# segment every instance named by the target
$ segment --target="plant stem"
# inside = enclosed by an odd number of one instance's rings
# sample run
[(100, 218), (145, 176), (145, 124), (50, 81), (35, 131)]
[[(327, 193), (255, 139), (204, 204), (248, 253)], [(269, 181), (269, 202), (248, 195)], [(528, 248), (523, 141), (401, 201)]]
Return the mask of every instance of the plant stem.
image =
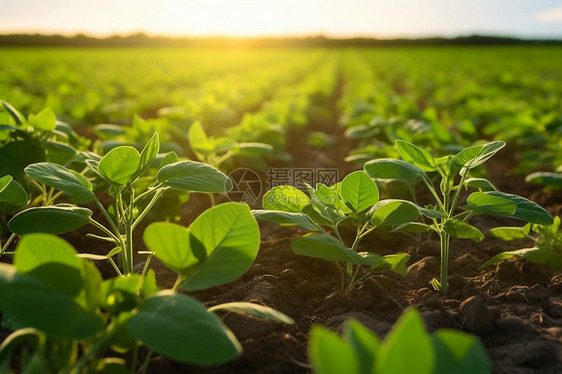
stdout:
[[(134, 218), (133, 213), (134, 190), (133, 190), (132, 186), (129, 186), (129, 194), (130, 202), (127, 210), (123, 212), (123, 216), (125, 223), (125, 229), (126, 233), (125, 246), (124, 252), (126, 261), (126, 269), (124, 269), (125, 276), (127, 274), (133, 273), (134, 269), (133, 262), (133, 226), (132, 228)], [(128, 212), (128, 216), (125, 216), (127, 212)]]
[(452, 216), (456, 207), (460, 193), (465, 181), (468, 174), (468, 170), (466, 168), (462, 168), (460, 172), (459, 172), (461, 175), (461, 179), (457, 189), (454, 196), (448, 215)]
[(144, 374), (148, 373), (148, 368), (153, 352), (152, 350), (149, 350), (143, 364), (142, 369), (142, 373), (140, 374)]
[(448, 265), (449, 247), (450, 235), (443, 231), (440, 233), (441, 255), (440, 273), (441, 291), (444, 296), (448, 289), (447, 276), (448, 278)]
[(120, 243), (120, 239), (113, 233), (104, 226), (90, 217), (90, 223), (92, 224), (101, 230), (109, 236), (115, 243), (119, 245)]
[(2, 256), (13, 240), (17, 235), (14, 233), (13, 232), (2, 247), (1, 245), (0, 252), (0, 257)]
[(214, 194), (212, 193), (208, 193), (209, 199), (210, 197), (211, 207), (214, 207), (216, 203), (215, 200)]
[(155, 204), (165, 190), (163, 189), (158, 189), (154, 195), (151, 200), (145, 208), (134, 221), (132, 224), (132, 228), (134, 231), (134, 229), (148, 213), (150, 210)]
[(181, 284), (185, 279), (185, 277), (180, 274), (177, 278), (174, 285), (173, 285), (172, 289), (173, 291), (177, 291), (177, 290)]

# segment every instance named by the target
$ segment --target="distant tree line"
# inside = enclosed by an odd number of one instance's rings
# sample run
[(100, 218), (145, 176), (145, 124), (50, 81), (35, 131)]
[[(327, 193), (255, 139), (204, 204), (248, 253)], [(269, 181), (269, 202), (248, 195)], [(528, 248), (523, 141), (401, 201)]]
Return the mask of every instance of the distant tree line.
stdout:
[(0, 35), (0, 46), (30, 46), (107, 47), (153, 47), (157, 46), (166, 47), (234, 47), (238, 46), (253, 47), (358, 47), (385, 46), (458, 45), (562, 45), (562, 39), (524, 39), (512, 37), (479, 35), (462, 36), (453, 38), (436, 37), (412, 39), (408, 38), (388, 39), (360, 38), (336, 39), (319, 36), (312, 37), (270, 38), (245, 38), (211, 37), (198, 38), (149, 36), (143, 33), (126, 36), (113, 36), (105, 38), (98, 38), (80, 34), (72, 36), (33, 34), (16, 34)]

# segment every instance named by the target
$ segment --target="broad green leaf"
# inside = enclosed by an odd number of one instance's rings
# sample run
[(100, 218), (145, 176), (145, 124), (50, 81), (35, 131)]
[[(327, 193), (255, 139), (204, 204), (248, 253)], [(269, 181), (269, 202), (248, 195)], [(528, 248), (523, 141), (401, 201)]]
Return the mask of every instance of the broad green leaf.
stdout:
[(426, 174), (421, 168), (405, 161), (393, 159), (377, 159), (367, 162), (364, 166), (365, 171), (369, 174), (370, 177), (377, 179), (402, 180), (411, 180), (422, 177)]
[(432, 337), (433, 345), (435, 349), (436, 357), (436, 367), (435, 374), (471, 374), (475, 373), (482, 374), (491, 374), (491, 369), (486, 354), (482, 345), (476, 337), (453, 330), (442, 329), (435, 332)]
[(530, 231), (531, 224), (529, 223), (522, 227), (498, 227), (490, 229), (489, 233), (498, 238), (505, 241), (510, 241), (516, 239), (522, 239), (527, 238)]
[(456, 154), (453, 158), (453, 162), (459, 166), (471, 169), (480, 165), (487, 161), (489, 159), (497, 152), (505, 146), (505, 142), (501, 141), (495, 141), (486, 144), (474, 146), (465, 149)]
[(265, 155), (273, 152), (273, 146), (265, 143), (260, 143), (255, 142), (251, 143), (239, 143), (235, 149), (235, 153), (248, 157), (261, 157)]
[(311, 198), (312, 203), (317, 205), (320, 204), (326, 206), (331, 207), (337, 210), (341, 208), (342, 204), (341, 199), (337, 191), (324, 185), (325, 184), (318, 183), (315, 190), (314, 189)]
[(532, 183), (549, 186), (562, 187), (562, 173), (546, 172), (537, 172), (528, 175), (525, 179), (527, 182)]
[(413, 234), (426, 232), (432, 229), (432, 227), (426, 224), (425, 224), (418, 222), (411, 222), (403, 224), (397, 226), (392, 229), (393, 232), (402, 232), (415, 233)]
[(232, 302), (228, 303), (220, 304), (207, 309), (211, 312), (223, 311), (227, 312), (231, 312), (253, 316), (261, 319), (290, 324), (294, 324), (294, 320), (283, 313), (271, 308), (254, 303), (244, 302)]
[(399, 319), (381, 344), (375, 364), (375, 372), (387, 374), (403, 374), (407, 373), (426, 374), (433, 374), (436, 364), (432, 344), (419, 313), (413, 309), (408, 309)]
[(477, 228), (463, 221), (455, 219), (451, 219), (446, 221), (443, 227), (444, 231), (454, 238), (466, 239), (470, 239), (476, 242), (482, 241), (485, 235)]
[(286, 224), (297, 225), (312, 231), (317, 231), (319, 230), (313, 223), (307, 215), (303, 213), (296, 213), (279, 211), (267, 210), (253, 210), (252, 213), (256, 219), (271, 222), (282, 224)]
[(22, 115), (9, 103), (5, 101), (1, 100), (0, 101), (0, 102), (2, 106), (9, 114), (15, 122), (18, 125), (22, 125), (25, 121)]
[(56, 164), (64, 165), (68, 163), (72, 160), (77, 156), (77, 150), (70, 145), (62, 142), (49, 140), (43, 143), (46, 153), (47, 157), (47, 161), (52, 162)]
[(375, 359), (380, 346), (380, 341), (372, 332), (356, 320), (350, 319), (345, 322), (343, 329), (343, 339), (349, 347), (351, 347), (357, 356), (360, 368), (359, 373), (364, 374), (371, 374)]
[(170, 164), (171, 164), (175, 163), (179, 161), (177, 154), (173, 151), (172, 151), (163, 155), (163, 156), (160, 161), (159, 168), (161, 168)]
[(143, 236), (144, 242), (148, 249), (154, 252), (160, 261), (177, 273), (186, 275), (190, 273), (199, 260), (195, 256), (191, 248), (189, 230), (182, 226), (167, 222), (157, 222), (149, 225), (145, 230)]
[(92, 185), (84, 176), (57, 164), (46, 162), (29, 165), (25, 170), (28, 176), (41, 183), (59, 190), (68, 195), (73, 202), (81, 204), (87, 203), (93, 201), (95, 197), (92, 191)]
[(7, 175), (0, 178), (0, 194), (6, 188), (13, 179), (12, 176), (8, 175)]
[(375, 253), (371, 252), (357, 252), (360, 257), (360, 265), (369, 266), (371, 266), (375, 264), (380, 261), (381, 257), (381, 256)]
[(27, 274), (35, 277), (66, 293), (71, 297), (77, 296), (82, 287), (82, 265), (80, 260), (76, 255), (76, 251), (72, 246), (62, 239), (58, 237), (46, 234), (30, 234), (24, 236), (18, 243), (15, 253), (14, 260), (14, 265), (17, 271), (23, 274)]
[(224, 174), (217, 169), (207, 164), (193, 161), (181, 161), (164, 166), (157, 173), (157, 180), (171, 187), (182, 190), (195, 192), (218, 193), (225, 193), (230, 191), (233, 187), (232, 182), (229, 177)]
[(287, 185), (283, 185), (281, 186), (277, 186), (271, 189), (263, 196), (262, 204), (264, 210), (273, 210), (298, 213), (311, 203), (307, 195), (295, 187)]
[(123, 126), (111, 124), (98, 124), (93, 127), (94, 132), (99, 138), (103, 140), (108, 139), (112, 139), (123, 136), (127, 136)]
[(477, 188), (482, 191), (493, 191), (497, 190), (493, 184), (488, 180), (484, 178), (469, 178), (465, 180), (465, 185), (468, 187)]
[(218, 154), (224, 153), (228, 151), (233, 151), (237, 144), (231, 137), (218, 137), (220, 138), (213, 139), (213, 143), (214, 151), (217, 155)]
[(437, 218), (435, 219), (442, 218), (447, 218), (446, 214), (438, 210), (436, 210), (436, 208), (432, 206), (427, 206), (423, 208), (420, 207), (418, 208), (422, 214), (429, 218)]
[(139, 167), (140, 161), (140, 155), (134, 147), (130, 146), (119, 146), (108, 152), (99, 162), (97, 169), (100, 175), (109, 181), (118, 185), (124, 185), (131, 181)]
[(15, 180), (20, 180), (24, 174), (24, 170), (28, 165), (39, 162), (46, 161), (46, 153), (42, 144), (34, 140), (18, 140), (16, 141), (12, 141), (0, 147), (0, 176), (11, 175)]
[(553, 252), (552, 248), (546, 245), (539, 246), (535, 247), (503, 252), (493, 257), (480, 266), (477, 270), (481, 270), (486, 268), (501, 261), (515, 257), (521, 257), (529, 261), (537, 263), (546, 263), (551, 259)]
[(418, 219), (421, 213), (416, 205), (408, 201), (404, 200), (386, 199), (388, 200), (383, 200), (376, 204), (371, 210), (372, 214), (370, 221), (375, 226), (393, 226), (415, 221)]
[(300, 255), (324, 259), (330, 261), (342, 261), (359, 265), (362, 263), (362, 259), (360, 255), (345, 246), (335, 238), (326, 234), (312, 234), (290, 240), (291, 242), (291, 247), (294, 252)]
[(11, 231), (19, 235), (24, 235), (30, 233), (45, 233), (57, 235), (72, 231), (81, 227), (89, 223), (92, 213), (89, 209), (70, 206), (61, 204), (53, 206), (30, 208), (21, 212), (16, 215), (8, 222), (8, 226)]
[(53, 131), (56, 127), (56, 117), (51, 108), (46, 108), (33, 117), (33, 121), (30, 123), (35, 129), (47, 131)]
[(199, 216), (190, 227), (190, 245), (195, 255), (199, 260), (197, 265), (181, 285), (183, 289), (191, 291), (204, 289), (236, 280), (246, 272), (255, 260), (260, 246), (260, 234), (259, 227), (248, 206), (244, 204), (232, 203), (225, 203), (209, 209)]
[(316, 325), (311, 328), (310, 338), (308, 346), (308, 353), (309, 359), (314, 369), (314, 374), (360, 374), (360, 362), (352, 347), (347, 344), (337, 335), (321, 325)]
[(3, 188), (0, 188), (0, 211), (7, 211), (16, 210), (23, 207), (27, 205), (28, 201), (28, 197), (26, 192), (23, 187), (10, 176), (2, 177)]
[(498, 197), (508, 200), (516, 204), (516, 209), (514, 213), (509, 216), (536, 224), (547, 225), (551, 225), (554, 221), (551, 215), (543, 208), (539, 205), (529, 200), (517, 195), (509, 194), (497, 191), (485, 193), (491, 196)]
[(136, 175), (139, 176), (141, 175), (149, 168), (152, 161), (158, 154), (160, 147), (159, 138), (158, 133), (155, 132), (143, 149), (140, 155), (140, 160), (138, 168)]
[(405, 253), (397, 253), (397, 254), (382, 256), (376, 263), (371, 265), (371, 271), (375, 271), (390, 270), (396, 273), (403, 275), (407, 273), (406, 262), (410, 259), (410, 255)]
[(94, 312), (86, 311), (68, 294), (33, 276), (16, 272), (15, 267), (0, 263), (0, 292), (2, 296), (0, 300), (0, 308), (5, 313), (24, 325), (38, 329), (51, 337), (59, 338), (82, 339), (92, 336), (103, 329), (103, 322)]
[(401, 140), (396, 140), (396, 146), (403, 160), (413, 164), (426, 172), (430, 172), (436, 170), (434, 157), (427, 151), (408, 142)]
[(482, 214), (487, 214), (499, 216), (510, 216), (515, 213), (517, 206), (515, 202), (502, 196), (498, 196), (490, 195), (490, 193), (479, 192), (475, 192), (468, 196), (466, 209)]
[(197, 155), (201, 159), (214, 153), (215, 151), (215, 147), (213, 143), (209, 140), (200, 122), (196, 120), (191, 126), (188, 132), (188, 138), (190, 145), (192, 149)]
[(369, 209), (379, 201), (379, 192), (377, 186), (369, 176), (364, 171), (355, 171), (344, 178), (341, 184), (341, 195), (346, 203), (354, 212), (359, 213)]
[(221, 364), (233, 359), (241, 353), (242, 349), (234, 335), (214, 314), (210, 312), (197, 300), (189, 296), (169, 291), (161, 291), (154, 296), (146, 299), (138, 308), (137, 312), (127, 323), (127, 328), (130, 334), (150, 349), (169, 358), (182, 362), (200, 365)]

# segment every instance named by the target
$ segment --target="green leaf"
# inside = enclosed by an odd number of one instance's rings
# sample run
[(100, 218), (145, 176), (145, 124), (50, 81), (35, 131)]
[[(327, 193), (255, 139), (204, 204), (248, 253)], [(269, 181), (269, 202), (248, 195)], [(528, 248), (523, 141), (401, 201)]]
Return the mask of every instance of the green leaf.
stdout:
[(291, 248), (296, 254), (323, 259), (329, 261), (342, 261), (359, 265), (363, 260), (360, 255), (345, 246), (335, 238), (326, 234), (312, 234), (290, 240), (291, 242)]
[(407, 273), (406, 262), (410, 259), (410, 255), (405, 253), (398, 253), (396, 254), (383, 256), (375, 263), (371, 267), (371, 271), (375, 271), (390, 270), (396, 273), (403, 275)]
[(533, 183), (541, 185), (551, 186), (558, 187), (556, 188), (562, 187), (562, 173), (546, 172), (536, 172), (529, 175), (525, 178), (526, 182)]
[(0, 169), (0, 176), (11, 175), (14, 179), (19, 180), (23, 176), (25, 167), (33, 163), (46, 161), (46, 153), (44, 148), (41, 143), (33, 140), (20, 140), (16, 141), (12, 141), (0, 147)]
[(124, 185), (131, 181), (132, 178), (138, 169), (140, 164), (140, 155), (134, 147), (130, 146), (119, 146), (108, 152), (99, 162), (97, 170), (102, 177), (111, 182), (118, 185)]
[(488, 214), (498, 216), (510, 216), (515, 213), (517, 206), (515, 202), (502, 196), (498, 196), (490, 195), (490, 193), (479, 192), (475, 192), (468, 196), (466, 209), (482, 214)]
[(426, 174), (421, 168), (405, 161), (393, 159), (377, 159), (367, 162), (364, 166), (365, 171), (369, 174), (370, 177), (378, 179), (399, 180), (411, 180), (422, 177)]
[(94, 200), (95, 196), (92, 191), (92, 185), (84, 176), (57, 164), (46, 162), (29, 165), (24, 169), (28, 176), (45, 185), (59, 190), (68, 195), (73, 202), (81, 204), (89, 203)]
[(417, 311), (413, 309), (409, 309), (401, 316), (381, 345), (375, 364), (375, 372), (387, 374), (402, 374), (406, 373), (427, 374), (433, 374), (434, 370), (436, 366), (433, 347), (429, 336), (426, 331), (422, 320)]
[(77, 150), (70, 145), (62, 142), (56, 141), (46, 141), (43, 143), (47, 156), (47, 160), (56, 164), (64, 165), (68, 163), (72, 160), (77, 156)]
[(491, 373), (490, 365), (483, 347), (481, 343), (474, 337), (454, 330), (440, 329), (433, 334), (432, 339), (435, 350), (437, 367), (434, 374), (471, 374), (476, 373), (483, 374), (487, 374)]
[(424, 208), (418, 207), (421, 213), (425, 215), (426, 217), (439, 219), (440, 218), (447, 218), (446, 214), (440, 211), (436, 210), (436, 208), (432, 206), (427, 206)]
[(1, 100), (0, 101), (0, 102), (2, 106), (8, 113), (13, 119), (17, 125), (21, 125), (25, 122), (23, 117), (12, 105), (5, 101)]
[(190, 273), (199, 260), (195, 255), (191, 248), (189, 230), (179, 225), (166, 222), (157, 222), (149, 225), (145, 230), (143, 236), (144, 242), (149, 249), (155, 253), (159, 260), (163, 262), (168, 267), (177, 273), (186, 275)]
[(463, 221), (455, 219), (451, 219), (446, 221), (443, 227), (444, 231), (454, 238), (466, 239), (470, 239), (476, 242), (482, 241), (485, 235), (477, 228)]
[(160, 163), (159, 168), (161, 168), (170, 164), (171, 164), (175, 163), (179, 161), (177, 154), (173, 151), (166, 153), (161, 159)]
[(421, 169), (426, 172), (436, 171), (435, 160), (433, 156), (427, 151), (408, 142), (401, 140), (396, 140), (396, 146), (403, 160), (413, 164)]
[(232, 302), (228, 303), (220, 304), (207, 309), (211, 312), (225, 311), (254, 316), (261, 319), (290, 324), (294, 324), (294, 320), (283, 313), (271, 308), (257, 304), (245, 302)]
[(399, 225), (417, 220), (421, 213), (416, 205), (406, 200), (391, 199), (387, 199), (381, 201), (374, 206), (370, 212), (372, 215), (370, 221), (375, 226), (392, 226)]
[(551, 225), (554, 221), (552, 216), (543, 208), (539, 205), (529, 200), (517, 195), (509, 194), (497, 191), (485, 193), (491, 196), (498, 197), (508, 200), (516, 204), (516, 209), (514, 213), (508, 216), (532, 223), (544, 225)]
[(2, 296), (0, 300), (0, 309), (23, 325), (35, 328), (52, 337), (74, 339), (82, 339), (90, 337), (103, 329), (103, 322), (95, 313), (85, 310), (68, 294), (33, 276), (16, 272), (15, 267), (0, 262), (0, 292)]
[(160, 147), (159, 138), (158, 133), (155, 132), (143, 149), (140, 155), (140, 160), (138, 168), (136, 175), (139, 176), (141, 175), (149, 168), (152, 161), (158, 154)]
[(265, 210), (272, 210), (297, 213), (301, 212), (304, 208), (310, 204), (309, 198), (301, 191), (295, 187), (287, 185), (283, 185), (281, 186), (277, 186), (271, 189), (263, 196), (262, 205)]
[(46, 108), (33, 117), (33, 119), (30, 124), (36, 129), (40, 130), (49, 131), (53, 131), (56, 127), (56, 117), (51, 108)]
[(130, 334), (150, 349), (169, 358), (182, 362), (200, 365), (221, 364), (233, 359), (239, 355), (242, 350), (240, 345), (232, 333), (213, 313), (209, 312), (200, 302), (189, 296), (169, 291), (162, 291), (147, 299), (140, 305), (137, 312), (127, 323), (127, 328)]
[(465, 185), (468, 187), (477, 188), (482, 191), (493, 191), (497, 190), (493, 184), (488, 180), (484, 178), (469, 178), (465, 180)]
[(35, 277), (66, 293), (71, 297), (77, 296), (82, 287), (82, 265), (80, 260), (76, 255), (76, 251), (72, 246), (62, 239), (48, 234), (30, 234), (25, 236), (19, 241), (15, 252), (14, 261), (15, 268), (18, 272)]
[(425, 224), (418, 222), (411, 222), (403, 224), (397, 226), (392, 229), (392, 232), (403, 232), (414, 233), (414, 234), (426, 232), (432, 229), (432, 227), (426, 224)]
[(344, 178), (341, 184), (341, 195), (346, 203), (354, 212), (359, 213), (364, 211), (370, 208), (378, 202), (379, 198), (379, 192), (377, 186), (369, 176), (364, 171), (355, 171)]
[(188, 276), (181, 286), (183, 289), (191, 291), (204, 289), (236, 280), (248, 270), (256, 258), (260, 244), (260, 234), (259, 227), (248, 206), (244, 204), (232, 203), (225, 203), (209, 209), (199, 216), (190, 227), (190, 244), (192, 249), (199, 261), (195, 269)]
[(318, 231), (318, 229), (313, 223), (307, 215), (303, 213), (296, 213), (279, 211), (267, 210), (252, 210), (252, 214), (256, 219), (275, 223), (284, 224), (298, 225), (309, 230), (314, 231)]
[(30, 233), (47, 233), (57, 235), (72, 231), (81, 227), (89, 223), (92, 213), (89, 209), (70, 206), (64, 204), (45, 207), (38, 207), (30, 208), (21, 212), (16, 215), (8, 222), (8, 226), (11, 231), (19, 235), (24, 235)]
[(489, 233), (498, 238), (505, 241), (510, 241), (516, 239), (522, 239), (527, 238), (530, 231), (531, 224), (529, 223), (522, 227), (498, 227), (490, 229)]
[(453, 158), (453, 163), (457, 164), (458, 166), (468, 168), (466, 169), (471, 169), (480, 165), (487, 161), (489, 159), (497, 152), (505, 146), (505, 142), (501, 141), (496, 141), (485, 144), (469, 147), (463, 150), (456, 154)]
[(545, 245), (540, 245), (535, 247), (503, 252), (493, 257), (480, 266), (477, 270), (482, 270), (492, 265), (502, 261), (508, 259), (515, 257), (521, 257), (529, 261), (537, 263), (547, 263), (551, 259), (553, 252), (552, 247)]
[(213, 143), (209, 140), (200, 122), (196, 120), (191, 126), (188, 132), (188, 138), (190, 145), (192, 149), (199, 159), (205, 159), (203, 158), (210, 155), (215, 152), (215, 147)]
[(10, 176), (5, 176), (0, 179), (3, 186), (0, 187), (0, 211), (7, 211), (16, 210), (23, 207), (27, 205), (28, 201), (28, 197), (26, 192), (23, 187)]
[(103, 282), (101, 286), (101, 302), (103, 309), (115, 315), (118, 315), (123, 312), (130, 311), (137, 307), (140, 302), (139, 289), (141, 287), (139, 274), (128, 274), (126, 275), (112, 278)]
[(353, 349), (358, 359), (360, 368), (359, 373), (364, 374), (371, 374), (377, 352), (378, 352), (380, 345), (379, 339), (368, 329), (356, 320), (350, 319), (345, 322), (343, 329), (343, 338), (347, 345)]
[(225, 193), (230, 191), (233, 186), (230, 178), (212, 166), (203, 163), (192, 161), (181, 161), (164, 166), (157, 172), (157, 180), (171, 187), (182, 190), (195, 192), (218, 193)]
[(103, 140), (108, 139), (112, 139), (127, 135), (123, 127), (123, 126), (111, 124), (98, 124), (93, 127), (94, 132), (99, 138)]
[(315, 374), (360, 374), (360, 363), (353, 349), (338, 336), (326, 328), (320, 325), (314, 325), (311, 330), (308, 351), (309, 360), (313, 366)]

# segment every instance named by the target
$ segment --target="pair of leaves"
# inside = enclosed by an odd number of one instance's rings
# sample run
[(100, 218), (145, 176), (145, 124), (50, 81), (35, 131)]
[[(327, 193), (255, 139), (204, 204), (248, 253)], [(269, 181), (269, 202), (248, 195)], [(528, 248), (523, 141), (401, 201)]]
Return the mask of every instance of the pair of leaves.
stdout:
[(483, 347), (477, 339), (467, 334), (451, 330), (442, 329), (432, 334), (428, 334), (416, 309), (410, 309), (403, 314), (382, 342), (366, 328), (355, 320), (346, 320), (342, 338), (322, 326), (317, 325), (312, 328), (308, 350), (309, 358), (317, 374), (338, 374), (343, 372), (351, 374), (369, 374), (373, 373), (386, 374), (418, 373), (423, 374), (447, 374), (451, 373), (466, 374), (491, 372)]
[(258, 252), (260, 241), (259, 228), (247, 205), (232, 203), (226, 203), (214, 207), (206, 211), (197, 218), (189, 228), (170, 223), (160, 222), (149, 225), (144, 233), (144, 241), (148, 248), (167, 266), (179, 274), (186, 278), (181, 287), (187, 290), (199, 290), (226, 283), (234, 280), (241, 276), (252, 264)]

